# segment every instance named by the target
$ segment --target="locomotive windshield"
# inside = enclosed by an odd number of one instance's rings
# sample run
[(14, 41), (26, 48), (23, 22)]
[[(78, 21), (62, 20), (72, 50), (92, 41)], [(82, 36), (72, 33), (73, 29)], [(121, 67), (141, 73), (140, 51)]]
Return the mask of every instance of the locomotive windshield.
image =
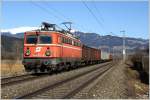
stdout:
[(39, 43), (42, 44), (48, 44), (52, 42), (52, 40), (50, 36), (45, 35), (41, 35), (40, 37), (39, 35)]
[(28, 35), (26, 38), (27, 45), (28, 44), (36, 44), (37, 42), (37, 36), (35, 35)]
[(52, 39), (51, 36), (45, 35), (27, 35), (26, 38), (26, 43), (29, 44), (48, 44), (52, 43)]

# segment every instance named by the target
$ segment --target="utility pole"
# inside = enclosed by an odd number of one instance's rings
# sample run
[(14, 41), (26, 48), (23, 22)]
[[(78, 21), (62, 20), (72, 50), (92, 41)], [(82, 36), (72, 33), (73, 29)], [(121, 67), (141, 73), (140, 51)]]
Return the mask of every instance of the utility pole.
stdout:
[[(111, 49), (109, 48), (111, 48), (110, 41), (111, 38), (109, 37), (109, 34), (107, 40), (108, 38), (107, 42), (108, 48), (108, 53), (111, 53)], [(111, 36), (112, 31), (111, 33), (110, 31), (110, 36)], [(109, 45), (110, 45), (110, 46), (109, 47)]]
[(109, 47), (110, 43), (109, 41), (109, 37), (108, 35), (107, 41), (108, 49), (108, 53), (110, 53), (110, 45)]
[(123, 30), (124, 31), (119, 31), (123, 33), (123, 61), (125, 62), (126, 57), (126, 53), (125, 40), (125, 31)]
[[(112, 58), (115, 58), (114, 55), (114, 47), (112, 45)], [(115, 59), (113, 59), (113, 60), (114, 60)]]
[[(109, 53), (111, 53), (111, 44), (109, 48)], [(110, 36), (112, 36), (112, 32), (110, 32)], [(110, 45), (110, 40), (109, 43)], [(110, 37), (110, 39), (111, 39), (111, 38)], [(112, 47), (113, 47), (113, 46), (112, 45)]]

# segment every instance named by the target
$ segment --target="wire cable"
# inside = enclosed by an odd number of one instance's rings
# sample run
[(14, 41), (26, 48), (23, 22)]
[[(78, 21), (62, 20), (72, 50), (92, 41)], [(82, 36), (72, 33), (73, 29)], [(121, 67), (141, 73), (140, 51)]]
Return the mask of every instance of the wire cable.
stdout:
[(99, 16), (104, 23), (104, 20), (101, 13), (100, 12), (95, 3), (95, 1), (93, 1), (93, 5), (97, 12), (98, 12)]
[(60, 20), (65, 20), (60, 17), (50, 13), (53, 13), (49, 11), (49, 10), (42, 6), (36, 3), (31, 0), (31, 3), (35, 6), (39, 8), (47, 13), (52, 16), (58, 19), (58, 20), (62, 19)]
[(75, 23), (74, 19), (73, 21), (72, 18), (67, 17), (62, 13), (58, 10), (53, 7), (48, 5), (48, 3), (45, 4), (44, 2), (44, 4), (48, 7), (52, 8), (50, 9), (54, 11), (52, 12), (54, 12), (60, 15), (61, 16), (66, 20), (68, 20), (74, 23), (73, 25), (79, 29), (80, 29), (81, 26), (83, 30), (88, 30), (84, 27), (82, 27), (84, 26), (78, 23)]
[(88, 10), (94, 18), (96, 21), (100, 26), (100, 27), (104, 27), (103, 26), (97, 17), (93, 12), (83, 0), (82, 2), (84, 5)]

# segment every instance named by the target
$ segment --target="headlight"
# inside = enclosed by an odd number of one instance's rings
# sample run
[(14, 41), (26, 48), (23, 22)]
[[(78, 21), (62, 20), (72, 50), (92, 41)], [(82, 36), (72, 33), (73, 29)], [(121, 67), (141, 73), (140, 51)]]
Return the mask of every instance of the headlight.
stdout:
[(46, 56), (50, 56), (51, 53), (48, 49), (45, 53)]
[(45, 65), (47, 65), (51, 62), (47, 61), (44, 61), (43, 64)]
[(28, 49), (25, 54), (27, 56), (29, 56), (31, 52), (30, 51), (29, 49)]

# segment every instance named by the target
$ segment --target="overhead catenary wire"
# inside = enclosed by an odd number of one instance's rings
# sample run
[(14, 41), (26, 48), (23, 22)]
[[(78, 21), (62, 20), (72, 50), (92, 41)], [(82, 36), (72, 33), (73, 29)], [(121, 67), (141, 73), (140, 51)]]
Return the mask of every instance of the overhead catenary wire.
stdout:
[(98, 13), (101, 20), (104, 22), (104, 18), (103, 18), (101, 13), (99, 9), (97, 7), (95, 3), (97, 1), (94, 0), (92, 4), (93, 4), (94, 7)]
[[(63, 22), (67, 20), (67, 21), (70, 20), (69, 18), (64, 16), (61, 12), (61, 15), (60, 12), (57, 10), (51, 7), (52, 8), (51, 11), (48, 10), (50, 9), (45, 8), (45, 5), (44, 7), (31, 0), (31, 3), (35, 6), (39, 8), (47, 13), (52, 16), (58, 19), (59, 20), (61, 20)], [(81, 28), (87, 30), (87, 29), (88, 28), (84, 28), (82, 25), (78, 24), (78, 26), (74, 25), (75, 26), (79, 28), (77, 29), (81, 29), (77, 26), (83, 27)], [(56, 15), (57, 12), (59, 15), (63, 16), (63, 18), (59, 16)], [(51, 12), (53, 10), (54, 13), (55, 11), (55, 14)], [(88, 29), (89, 30), (91, 31), (91, 29)], [(73, 20), (72, 19), (72, 21), (73, 21)]]
[(99, 25), (102, 29), (103, 26), (97, 17), (93, 12), (83, 0), (82, 2), (84, 5), (88, 10), (95, 20)]
[(49, 11), (49, 10), (42, 6), (36, 3), (31, 0), (31, 4), (32, 4), (37, 7), (44, 11), (50, 15), (58, 19), (59, 20), (61, 20), (66, 21), (64, 19), (56, 15), (50, 13), (53, 13)]
[[(32, 1), (31, 1), (33, 5), (37, 6), (39, 8), (49, 14), (50, 13), (50, 15), (58, 19), (59, 20), (65, 21), (66, 19), (63, 18), (59, 16), (59, 18), (57, 15), (51, 14), (52, 12), (49, 11), (49, 10), (42, 6)], [(64, 30), (64, 29), (60, 27), (57, 25), (56, 25), (58, 28)]]
[[(49, 10), (42, 6), (36, 3), (31, 0), (31, 3), (35, 6), (39, 8), (49, 14), (50, 13), (53, 13), (49, 11)], [(63, 19), (62, 18), (57, 16), (53, 14), (50, 14), (52, 16), (58, 19), (59, 20), (65, 20)], [(63, 30), (65, 30), (57, 25), (55, 26), (58, 28)], [(40, 25), (40, 27), (41, 27), (41, 26)]]
[(82, 29), (87, 30), (84, 26), (78, 23), (75, 23), (74, 19), (73, 21), (72, 18), (69, 17), (71, 16), (67, 17), (62, 13), (58, 10), (53, 7), (48, 5), (48, 3), (45, 4), (44, 2), (44, 4), (48, 7), (52, 8), (50, 9), (54, 11), (53, 12), (57, 13), (58, 14), (64, 18), (64, 19), (68, 21), (68, 20), (74, 23), (73, 25), (79, 29), (81, 29), (78, 27), (82, 27)]
[[(58, 20), (61, 20), (63, 23), (64, 21), (68, 21), (69, 20), (69, 21), (73, 21), (73, 23), (75, 22), (61, 13), (60, 13), (61, 12), (55, 9), (53, 7), (46, 5), (52, 9), (46, 9), (45, 5), (44, 7), (36, 3), (31, 0), (31, 2), (35, 6), (46, 12), (45, 12), (58, 19)], [(85, 27), (83, 27), (83, 25), (77, 24), (77, 23), (73, 25), (76, 26), (79, 29), (80, 29), (79, 26), (82, 27), (82, 29), (87, 30)], [(57, 15), (54, 15), (54, 13), (52, 14), (52, 11), (55, 12), (55, 14), (57, 13), (58, 14), (61, 15), (62, 17), (58, 16)], [(49, 10), (51, 10), (50, 12)], [(47, 3), (46, 3), (47, 4)], [(63, 17), (63, 18), (62, 17)], [(77, 24), (77, 25), (76, 24)]]
[[(94, 7), (99, 15), (99, 18), (104, 22), (105, 21), (101, 13), (101, 12), (96, 5), (95, 1), (96, 3), (96, 0), (94, 0), (92, 4), (93, 4)], [(118, 35), (112, 32), (110, 32), (110, 36), (111, 35), (114, 36), (112, 35), (116, 36)], [(108, 30), (108, 25), (107, 28)]]
[(48, 3), (43, 3), (48, 7), (52, 9), (49, 9), (56, 13), (62, 16), (65, 20), (72, 21), (71, 19), (67, 17), (62, 13), (58, 10), (53, 7), (48, 5)]

